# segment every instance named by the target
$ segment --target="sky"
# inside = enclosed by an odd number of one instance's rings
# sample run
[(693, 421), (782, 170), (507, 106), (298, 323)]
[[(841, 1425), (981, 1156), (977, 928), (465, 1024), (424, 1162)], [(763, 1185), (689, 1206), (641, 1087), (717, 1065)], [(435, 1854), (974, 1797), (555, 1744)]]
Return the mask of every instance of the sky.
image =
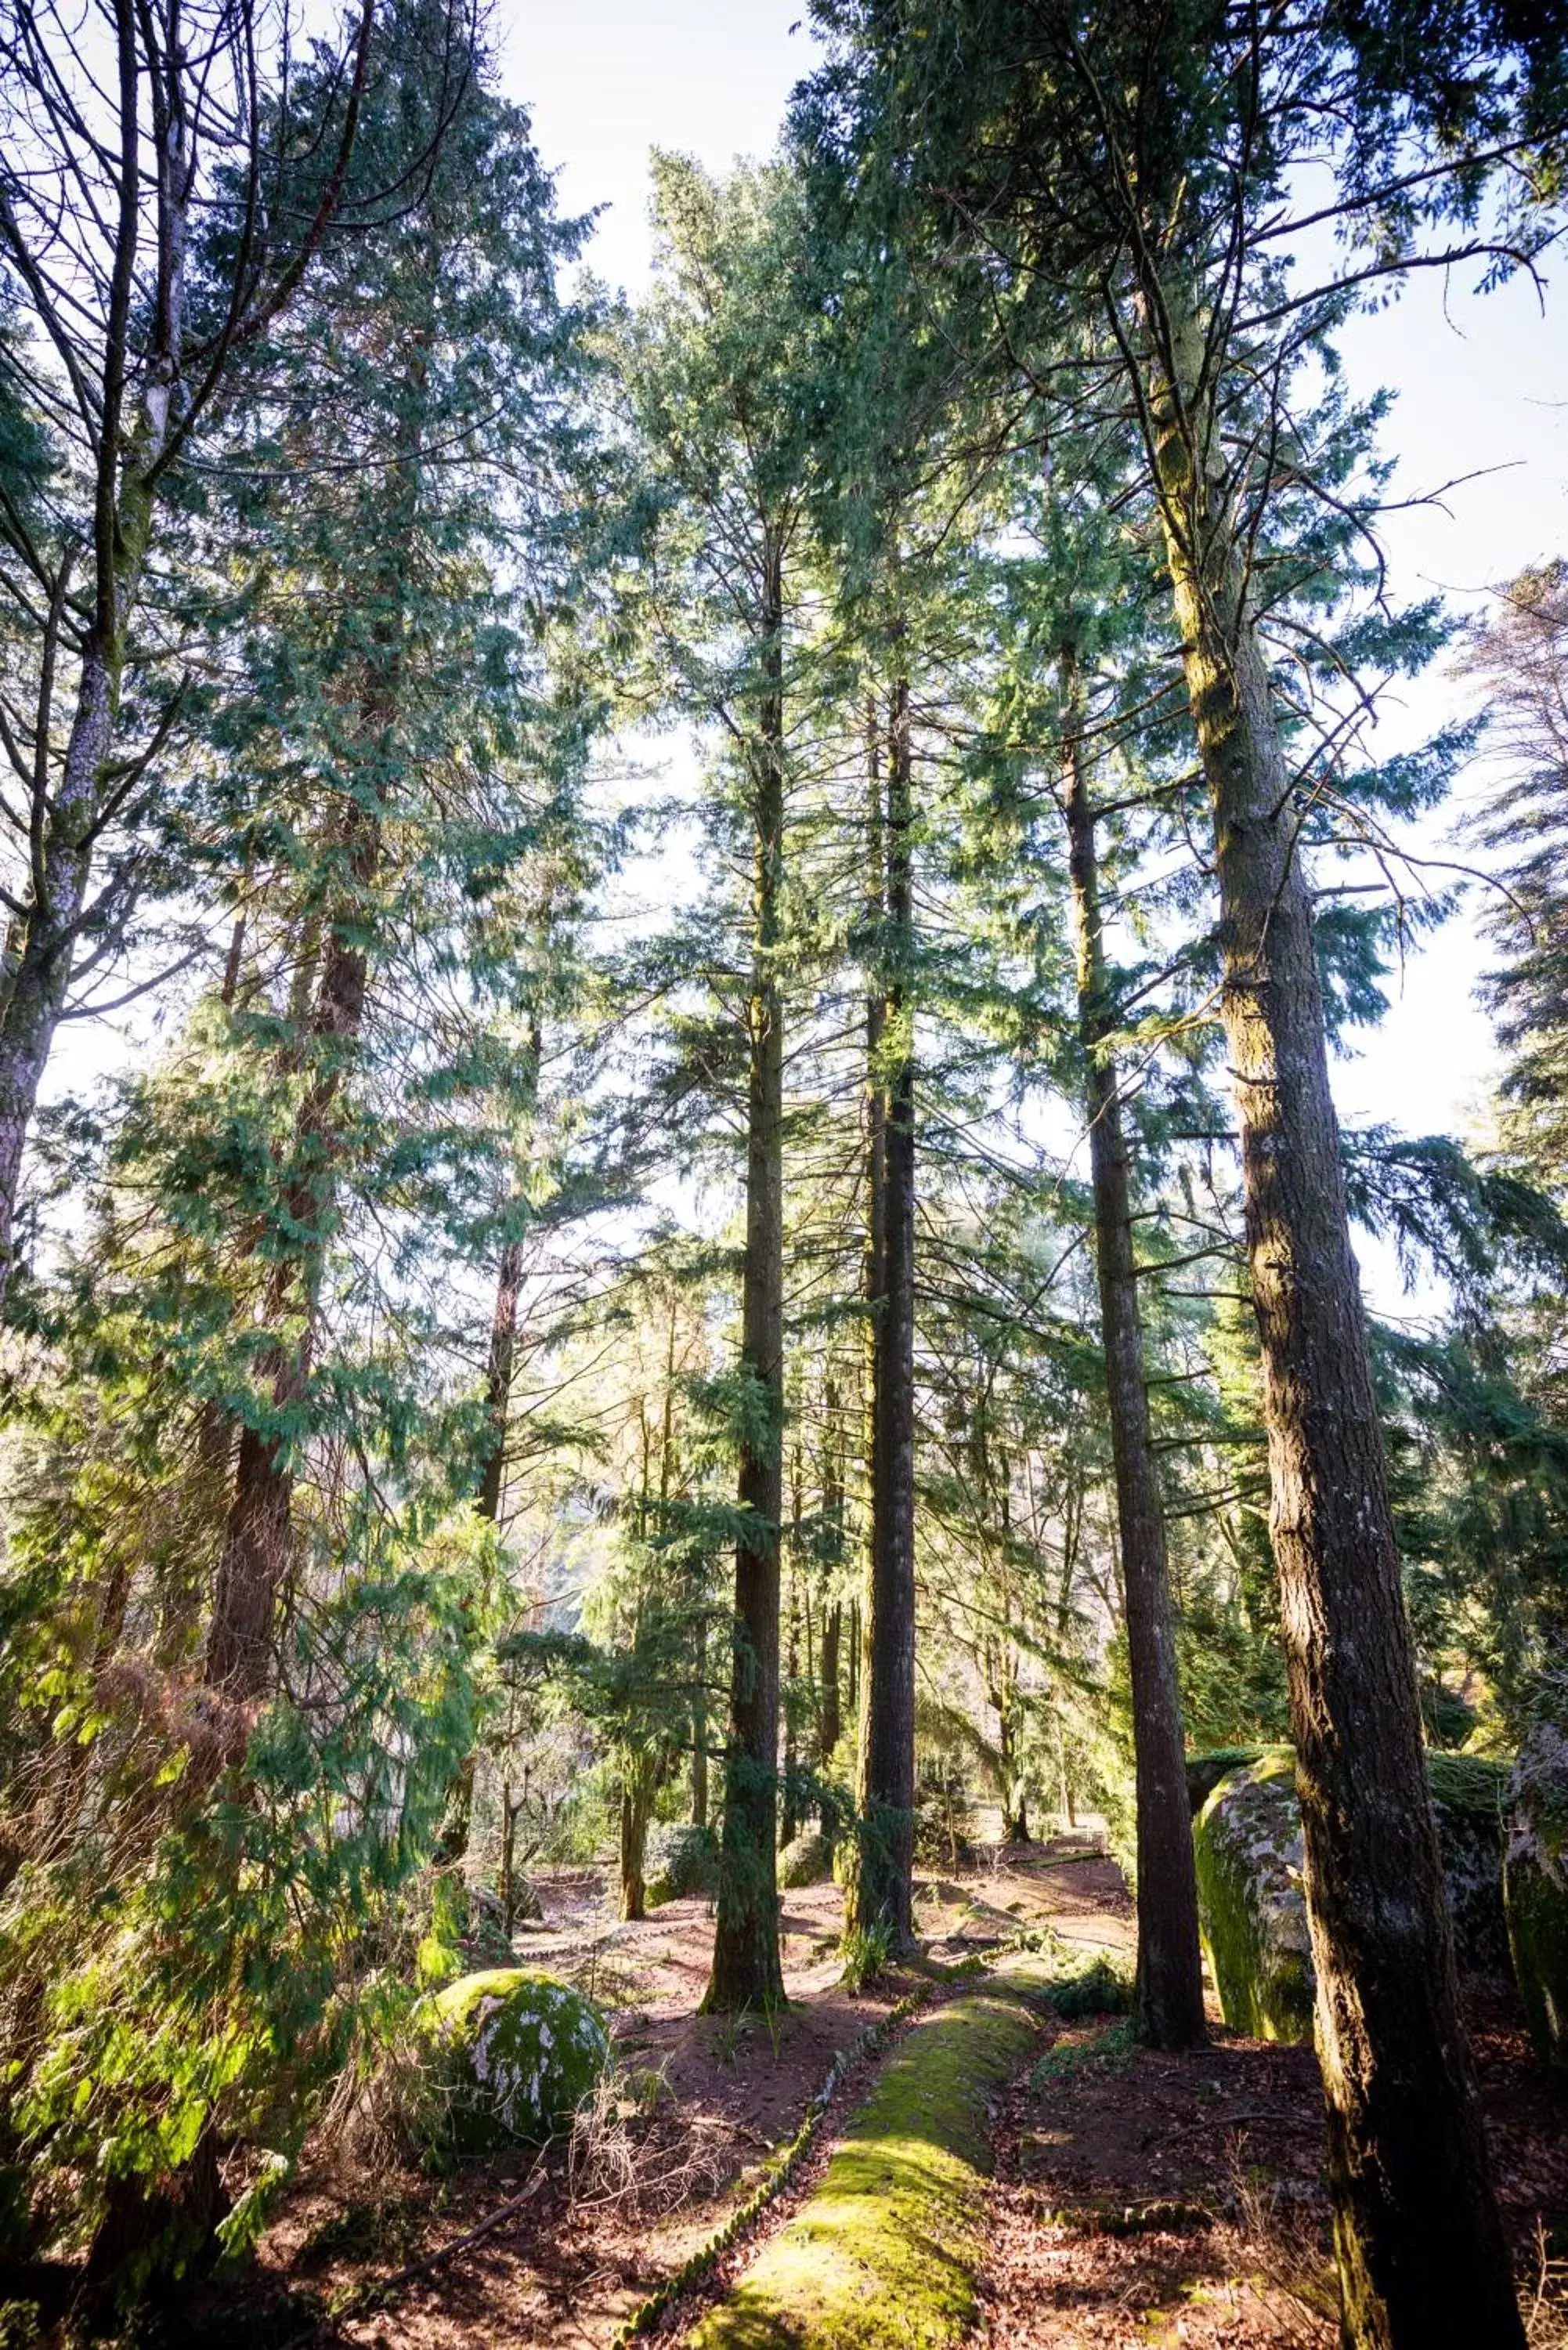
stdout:
[[(1479, 609), (1488, 588), (1533, 561), (1568, 549), (1568, 255), (1545, 315), (1531, 285), (1520, 280), (1482, 299), (1427, 273), (1391, 307), (1352, 322), (1341, 345), (1353, 387), (1391, 386), (1397, 400), (1385, 439), (1400, 458), (1392, 499), (1441, 498), (1386, 516), (1384, 534), (1395, 593), (1411, 598), (1439, 588), (1456, 610)], [(635, 292), (649, 276), (648, 154), (655, 145), (691, 152), (713, 170), (773, 148), (791, 87), (814, 61), (805, 0), (530, 0), (512, 16), (504, 55), (508, 90), (533, 109), (535, 138), (545, 162), (557, 169), (564, 211), (604, 207), (588, 255), (596, 275)], [(1335, 1094), (1346, 1119), (1389, 1118), (1411, 1132), (1465, 1131), (1481, 1113), (1493, 1059), (1490, 1030), (1473, 992), (1486, 958), (1473, 904), (1407, 959), (1388, 1019), (1334, 1067)], [(1465, 705), (1462, 688), (1440, 671), (1401, 688), (1404, 706), (1389, 712), (1388, 743), (1420, 735)], [(1437, 861), (1471, 855), (1450, 837), (1465, 795), (1412, 840), (1416, 853)]]

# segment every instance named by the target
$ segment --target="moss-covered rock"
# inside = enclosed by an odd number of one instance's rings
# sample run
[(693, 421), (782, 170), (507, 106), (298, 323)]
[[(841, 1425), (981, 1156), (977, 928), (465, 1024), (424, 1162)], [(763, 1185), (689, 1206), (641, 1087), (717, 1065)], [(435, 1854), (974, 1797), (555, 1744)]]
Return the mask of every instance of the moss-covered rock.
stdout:
[(681, 1898), (712, 1895), (717, 1887), (720, 1842), (713, 1829), (689, 1825), (658, 1825), (649, 1829), (645, 1857), (645, 1886), (648, 1906), (654, 1907)]
[(1506, 1917), (1515, 1974), (1532, 2035), (1542, 2058), (1555, 2068), (1568, 2071), (1568, 1677), (1554, 1682), (1520, 1752), (1511, 1784), (1511, 1809), (1505, 1863)]
[[(1206, 1949), (1226, 2023), (1259, 2037), (1289, 2041), (1311, 2038), (1314, 1984), (1302, 1874), (1303, 1848), (1291, 1748), (1262, 1748), (1215, 1780), (1194, 1827), (1201, 1926)], [(1502, 1889), (1502, 1828), (1508, 1767), (1483, 1758), (1429, 1752), (1427, 1762), (1461, 1969), (1476, 1972), (1506, 1965), (1507, 1943)]]
[(422, 2072), (419, 2098), (419, 2132), (435, 2151), (462, 2155), (483, 2153), (515, 2141), (539, 2144), (566, 2125), (599, 2079), (608, 2060), (609, 2037), (598, 2008), (569, 1986), (544, 1973), (521, 1969), (497, 1969), (462, 1977), (421, 2002), (413, 2018)]
[(1201, 1808), (1194, 1830), (1200, 1922), (1205, 1950), (1226, 2024), (1262, 2039), (1292, 2042), (1311, 2037), (1314, 1989), (1302, 1873), (1303, 1849), (1292, 1752), (1271, 1749), (1220, 1779)]
[(1503, 1862), (1510, 1765), (1480, 1757), (1429, 1751), (1427, 1762), (1454, 1927), (1456, 1954), (1462, 1971), (1506, 1971), (1510, 1958), (1504, 1904)]
[(1195, 1818), (1220, 1780), (1232, 1774), (1235, 1771), (1257, 1761), (1265, 1750), (1258, 1745), (1244, 1747), (1229, 1747), (1189, 1756), (1186, 1762), (1186, 1774), (1190, 1813)]
[(833, 1856), (826, 1841), (820, 1833), (809, 1832), (795, 1837), (781, 1850), (778, 1861), (778, 1883), (785, 1890), (827, 1882), (832, 1874)]

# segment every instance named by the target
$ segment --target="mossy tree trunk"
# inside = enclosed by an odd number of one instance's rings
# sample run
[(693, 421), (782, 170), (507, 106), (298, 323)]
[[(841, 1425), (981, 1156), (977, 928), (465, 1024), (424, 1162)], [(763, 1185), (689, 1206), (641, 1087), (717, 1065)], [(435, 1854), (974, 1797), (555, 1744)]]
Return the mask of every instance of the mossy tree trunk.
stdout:
[(628, 1763), (623, 1774), (619, 1812), (618, 1857), (619, 1877), (619, 1914), (623, 1922), (639, 1922), (646, 1917), (646, 1848), (659, 1775), (644, 1757)]
[(1139, 292), (1156, 483), (1188, 691), (1212, 808), (1220, 902), (1223, 1015), (1241, 1128), (1247, 1249), (1262, 1356), (1272, 1485), (1271, 1530), (1280, 1584), (1302, 1813), (1345, 2341), (1351, 2350), (1442, 2350), (1442, 2345), (1521, 2345), (1524, 2340), (1459, 2003), (1451, 1932), (1422, 1746), (1417, 1674), (1403, 1596), (1357, 1269), (1352, 1251), (1314, 947), (1311, 885), (1299, 846), (1303, 816), (1276, 720), (1269, 667), (1250, 589), (1246, 525), (1227, 486), (1218, 420), (1205, 388), (1205, 338), (1191, 303), (1148, 265)]
[(1142, 2030), (1153, 2046), (1172, 2051), (1199, 2046), (1206, 2040), (1196, 1877), (1187, 1786), (1175, 1627), (1161, 1493), (1152, 1441), (1133, 1240), (1129, 1156), (1116, 1061), (1111, 1047), (1116, 1015), (1107, 988), (1096, 823), (1083, 739), (1084, 684), (1077, 656), (1069, 649), (1062, 657), (1062, 804), (1066, 822), (1075, 921), (1079, 1035), (1083, 1050), (1098, 1276), (1132, 1701), (1136, 1781), (1138, 1926), (1136, 2007)]
[(784, 1010), (780, 967), (784, 830), (784, 593), (782, 546), (772, 530), (764, 534), (759, 647), (762, 683), (758, 732), (752, 755), (753, 841), (752, 988), (748, 1012), (746, 1213), (742, 1306), (741, 1367), (753, 1390), (753, 1419), (742, 1443), (738, 1497), (746, 1530), (736, 1549), (731, 1690), (715, 1942), (703, 2012), (774, 2007), (784, 2001), (779, 1948), (776, 1856), (780, 1655), (780, 1537), (783, 1505), (783, 1241)]

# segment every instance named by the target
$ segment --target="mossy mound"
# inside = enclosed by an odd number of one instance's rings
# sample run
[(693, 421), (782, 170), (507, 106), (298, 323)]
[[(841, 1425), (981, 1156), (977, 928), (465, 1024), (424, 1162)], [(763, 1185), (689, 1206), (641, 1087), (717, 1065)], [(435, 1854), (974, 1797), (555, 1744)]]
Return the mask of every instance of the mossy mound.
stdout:
[(711, 2313), (690, 2337), (691, 2350), (763, 2350), (792, 2343), (828, 2350), (943, 2350), (963, 2339), (975, 2319), (974, 2278), (983, 2247), (988, 2097), (1022, 2064), (1041, 2026), (1035, 1983), (1023, 1970), (951, 2002), (909, 2033), (850, 2125), (821, 2182), (788, 2225), (769, 2241), (727, 2300)]
[(1289, 1750), (1266, 1750), (1254, 1760), (1221, 1777), (1205, 1802), (1194, 1827), (1200, 1924), (1205, 1950), (1226, 2024), (1261, 2039), (1291, 2042), (1311, 2038), (1314, 1989), (1302, 1873), (1302, 1833), (1294, 1784), (1294, 1760)]
[[(1302, 1874), (1303, 1856), (1293, 1749), (1282, 1746), (1253, 1750), (1214, 1778), (1194, 1828), (1201, 1923), (1206, 1950), (1227, 2024), (1260, 2038), (1291, 2041), (1311, 2038), (1314, 1984)], [(1503, 1823), (1508, 1765), (1482, 1758), (1431, 1752), (1427, 1762), (1461, 1969), (1488, 1971), (1507, 1964), (1508, 1941), (1503, 1906)], [(1189, 1762), (1189, 1786), (1196, 1766), (1224, 1762), (1219, 1754)]]
[(1558, 2070), (1568, 2070), (1568, 1679), (1552, 1686), (1521, 1751), (1513, 1775), (1505, 1866), (1506, 1917), (1516, 1979), (1532, 2038), (1542, 2059)]
[(713, 1829), (688, 1825), (654, 1826), (649, 1833), (645, 1860), (645, 1887), (648, 1905), (653, 1908), (674, 1899), (714, 1894), (718, 1882), (719, 1842)]
[(833, 1856), (826, 1839), (820, 1833), (808, 1832), (794, 1838), (780, 1851), (778, 1861), (778, 1884), (785, 1890), (827, 1882), (832, 1875)]
[(539, 1971), (497, 1968), (462, 1977), (421, 2002), (413, 2018), (422, 2073), (418, 2129), (433, 2151), (459, 2156), (488, 2152), (515, 2141), (538, 2145), (567, 2124), (604, 2072), (609, 2054), (608, 2033), (597, 2007), (570, 1987)]

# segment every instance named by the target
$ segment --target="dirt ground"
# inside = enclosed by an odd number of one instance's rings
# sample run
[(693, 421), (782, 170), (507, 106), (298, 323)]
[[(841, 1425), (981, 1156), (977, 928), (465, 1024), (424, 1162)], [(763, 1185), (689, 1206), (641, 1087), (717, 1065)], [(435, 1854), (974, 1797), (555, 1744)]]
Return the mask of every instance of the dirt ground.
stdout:
[[(1009, 2093), (998, 2115), (992, 2220), (976, 2344), (1018, 2350), (1333, 2350), (1337, 2340), (1320, 2086), (1311, 2048), (1280, 2048), (1220, 2033), (1203, 2054), (1178, 2059), (1138, 2049), (1103, 2019), (1064, 2028), (1048, 2052)], [(1534, 2066), (1511, 1998), (1500, 1988), (1471, 1987), (1469, 2019), (1506, 2214), (1537, 2345), (1568, 2342), (1558, 2255), (1568, 2249), (1568, 2097)]]
[[(760, 2016), (733, 2029), (696, 2014), (711, 1949), (712, 1912), (701, 1898), (669, 1903), (635, 1926), (617, 1922), (605, 1874), (566, 1870), (537, 1878), (545, 1918), (515, 1935), (517, 1959), (577, 1983), (607, 2008), (622, 2074), (642, 2109), (609, 2115), (575, 2184), (558, 2156), (537, 2167), (526, 2153), (466, 2166), (446, 2181), (384, 2163), (373, 2173), (346, 2155), (307, 2160), (266, 2237), (244, 2290), (204, 2315), (207, 2326), (275, 2350), (355, 2345), (369, 2350), (546, 2350), (606, 2344), (628, 2313), (720, 2226), (774, 2147), (794, 2135), (837, 2056), (930, 1978), (898, 1975), (852, 1999), (840, 1983), (841, 1894), (830, 1884), (787, 1893), (782, 1919), (788, 2011), (772, 2033)], [(1068, 1943), (1132, 1950), (1132, 1909), (1117, 1871), (1085, 1837), (988, 1855), (956, 1875), (920, 1879), (918, 1920), (935, 1960), (950, 1965), (1047, 1924)], [(865, 2069), (846, 2080), (820, 2140), (866, 2088)], [(809, 2168), (768, 2218), (774, 2226), (810, 2183)], [(475, 2243), (462, 2241), (514, 2199), (520, 2204)], [(421, 2273), (402, 2276), (451, 2246), (462, 2249)]]
[[(434, 2180), (410, 2168), (319, 2156), (303, 2168), (243, 2288), (206, 2313), (204, 2338), (271, 2350), (602, 2350), (626, 2315), (720, 2226), (774, 2148), (792, 2136), (835, 2061), (912, 1988), (940, 1994), (930, 1975), (898, 1977), (853, 2000), (839, 1982), (840, 1895), (829, 1885), (787, 1894), (783, 1925), (789, 2010), (772, 2033), (761, 2017), (735, 2029), (697, 2015), (713, 1929), (705, 1901), (678, 1901), (634, 1927), (615, 1922), (603, 1875), (579, 1870), (541, 1879), (544, 1920), (516, 1937), (517, 1958), (581, 1984), (609, 2010), (620, 2064), (617, 2086), (572, 2171), (558, 2151), (541, 2163), (523, 2151)], [(992, 2228), (973, 2350), (1116, 2350), (1179, 2344), (1229, 2350), (1333, 2350), (1321, 2110), (1312, 2052), (1268, 2047), (1221, 2033), (1200, 2058), (1168, 2059), (1133, 2047), (1124, 2029), (1102, 2017), (1061, 2026), (1044, 2055), (997, 2103)], [(1044, 1929), (1060, 1944), (1132, 1954), (1133, 1910), (1116, 1867), (1083, 1839), (981, 1854), (957, 1874), (923, 1879), (918, 1918), (934, 1960), (950, 1964)], [(1478, 1991), (1469, 2017), (1521, 2276), (1554, 2290), (1568, 2241), (1568, 2097), (1532, 2065), (1511, 1999)], [(870, 2079), (870, 2059), (845, 2081), (807, 2165), (716, 2274), (721, 2287), (805, 2195)], [(1536, 2342), (1568, 2345), (1549, 2291), (1537, 2314)], [(694, 2314), (681, 2306), (659, 2338), (676, 2340)]]

